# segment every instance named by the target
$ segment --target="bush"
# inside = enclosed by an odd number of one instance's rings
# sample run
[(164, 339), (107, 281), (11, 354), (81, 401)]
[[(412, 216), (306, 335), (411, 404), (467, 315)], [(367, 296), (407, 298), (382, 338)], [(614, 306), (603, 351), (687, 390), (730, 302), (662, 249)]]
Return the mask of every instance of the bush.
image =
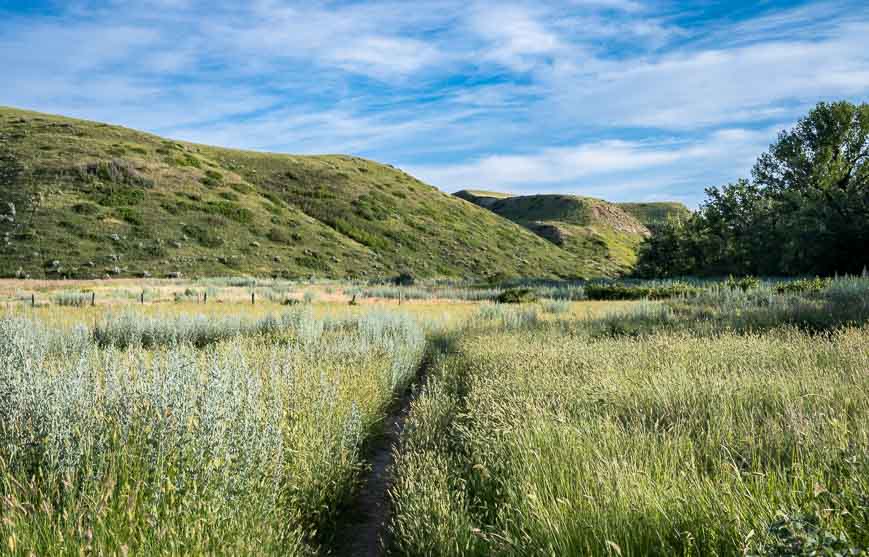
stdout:
[(269, 240), (275, 243), (286, 244), (292, 244), (292, 239), (289, 233), (285, 229), (275, 227), (270, 230), (267, 235)]
[(205, 170), (205, 176), (201, 180), (202, 184), (208, 187), (217, 187), (223, 185), (223, 175), (219, 172), (212, 170)]
[(402, 272), (391, 280), (392, 283), (397, 286), (413, 286), (415, 283), (415, 279), (410, 273), (406, 272)]
[(725, 283), (726, 287), (732, 290), (738, 289), (744, 292), (753, 289), (759, 288), (761, 285), (761, 281), (757, 277), (751, 276), (735, 277), (731, 274)]
[(72, 206), (72, 211), (78, 214), (83, 215), (95, 215), (100, 212), (100, 208), (94, 204), (86, 202), (82, 202)]
[(856, 556), (867, 555), (864, 551), (849, 542), (848, 536), (841, 532), (835, 532), (824, 526), (816, 513), (798, 515), (793, 517), (781, 513), (777, 520), (771, 524), (768, 530), (772, 539), (771, 543), (765, 545), (758, 554), (773, 557), (793, 557), (825, 555), (830, 556)]
[(386, 250), (390, 249), (390, 244), (384, 239), (382, 235), (374, 234), (364, 229), (359, 227), (354, 223), (342, 218), (336, 218), (328, 220), (324, 220), (324, 222), (338, 232), (370, 248), (377, 250)]
[(537, 301), (537, 294), (531, 288), (513, 288), (504, 291), (495, 299), (499, 303), (508, 303), (512, 304), (521, 303), (529, 303)]
[(145, 197), (144, 190), (121, 185), (106, 185), (99, 188), (98, 193), (98, 202), (105, 207), (114, 207), (131, 206), (136, 205), (143, 201)]
[(239, 223), (247, 224), (253, 221), (254, 215), (252, 211), (244, 207), (239, 206), (229, 201), (209, 201), (206, 205), (201, 207), (203, 211), (211, 214), (223, 216)]
[(194, 238), (202, 247), (213, 248), (222, 246), (224, 242), (221, 237), (213, 235), (212, 230), (200, 226), (192, 225), (187, 225), (183, 227), (184, 233)]
[(823, 279), (819, 277), (811, 279), (803, 279), (781, 283), (775, 286), (775, 291), (780, 294), (791, 294), (814, 293), (818, 293), (828, 287), (831, 283), (830, 279)]
[(88, 292), (82, 292), (66, 291), (56, 294), (53, 298), (54, 304), (59, 306), (74, 307), (83, 307), (91, 304), (92, 300), (92, 294)]
[(186, 167), (201, 168), (202, 164), (200, 160), (196, 157), (190, 154), (185, 153), (185, 154), (177, 156), (171, 160), (173, 164), (180, 167)]
[(154, 185), (154, 181), (142, 175), (128, 162), (122, 159), (115, 159), (111, 161), (101, 161), (87, 164), (78, 168), (79, 176), (83, 179), (88, 179), (95, 178), (101, 181), (118, 185), (124, 185), (145, 188), (152, 188)]
[(503, 271), (499, 271), (492, 274), (487, 277), (485, 283), (489, 286), (496, 287), (516, 280), (517, 276), (513, 274)]
[(656, 300), (695, 295), (699, 293), (700, 289), (685, 283), (674, 282), (669, 284), (655, 285), (596, 284), (590, 284), (585, 287), (585, 294), (588, 300), (636, 300), (649, 299)]
[(119, 217), (125, 221), (133, 225), (141, 226), (144, 222), (141, 214), (137, 211), (131, 208), (127, 207), (121, 207), (116, 210)]

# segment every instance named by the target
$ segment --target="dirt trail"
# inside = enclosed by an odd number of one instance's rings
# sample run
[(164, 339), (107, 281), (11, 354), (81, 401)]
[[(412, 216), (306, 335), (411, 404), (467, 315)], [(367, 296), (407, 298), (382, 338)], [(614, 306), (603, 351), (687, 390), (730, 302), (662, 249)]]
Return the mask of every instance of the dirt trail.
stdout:
[(370, 468), (363, 481), (362, 487), (351, 506), (345, 513), (340, 529), (336, 534), (334, 556), (373, 557), (385, 555), (385, 547), (387, 543), (388, 525), (391, 515), (389, 492), (392, 482), (393, 451), (397, 448), (412, 401), (426, 380), (428, 365), (427, 358), (421, 365), (415, 379), (393, 406), (391, 413), (385, 419), (383, 435), (372, 441), (368, 451), (368, 461)]

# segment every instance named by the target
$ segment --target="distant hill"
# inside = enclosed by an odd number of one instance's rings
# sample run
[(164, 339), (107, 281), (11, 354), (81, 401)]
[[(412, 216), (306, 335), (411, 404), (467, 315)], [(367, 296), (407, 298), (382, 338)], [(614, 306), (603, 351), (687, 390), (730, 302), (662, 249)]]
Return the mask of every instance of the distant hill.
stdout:
[(623, 210), (632, 215), (638, 220), (648, 227), (663, 223), (672, 218), (683, 218), (689, 216), (691, 212), (685, 205), (677, 202), (645, 202), (643, 203), (615, 203)]
[(482, 207), (488, 208), (498, 201), (512, 196), (511, 194), (496, 192), (481, 190), (462, 190), (453, 194), (456, 195), (455, 196), (475, 204)]
[[(603, 202), (588, 202), (589, 223), (578, 225), (554, 220), (552, 236), (563, 235), (560, 243), (498, 214), (443, 193), (396, 168), (349, 156), (290, 156), (225, 149), (175, 141), (121, 127), (0, 107), (0, 275), (37, 277), (172, 276), (254, 275), (258, 276), (375, 278), (407, 271), (419, 277), (483, 277), (494, 275), (562, 277), (615, 275), (630, 258), (616, 253), (622, 244), (631, 245), (648, 232), (624, 213)], [(540, 218), (540, 228), (551, 222)], [(591, 246), (585, 251), (574, 244)]]
[(587, 262), (597, 272), (608, 275), (624, 273), (630, 270), (635, 262), (638, 245), (651, 233), (644, 222), (654, 223), (651, 217), (664, 210), (664, 206), (675, 207), (680, 204), (615, 204), (594, 198), (571, 195), (557, 195), (553, 194), (518, 196), (478, 190), (461, 190), (454, 195), (483, 207), (526, 228), (560, 248)]

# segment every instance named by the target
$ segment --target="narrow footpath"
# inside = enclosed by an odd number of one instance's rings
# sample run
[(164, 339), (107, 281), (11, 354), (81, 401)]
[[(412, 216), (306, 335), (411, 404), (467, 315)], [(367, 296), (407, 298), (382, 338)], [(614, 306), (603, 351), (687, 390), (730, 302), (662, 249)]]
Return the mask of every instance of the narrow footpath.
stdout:
[(389, 491), (392, 485), (392, 467), (394, 459), (394, 452), (398, 447), (403, 429), (413, 400), (426, 380), (429, 361), (425, 357), (413, 381), (394, 405), (390, 414), (385, 418), (383, 434), (374, 440), (369, 447), (367, 461), (370, 467), (363, 480), (362, 486), (354, 501), (345, 513), (345, 519), (336, 535), (334, 554), (340, 557), (377, 557), (385, 554), (385, 549), (388, 543), (388, 527), (391, 516), (391, 509)]

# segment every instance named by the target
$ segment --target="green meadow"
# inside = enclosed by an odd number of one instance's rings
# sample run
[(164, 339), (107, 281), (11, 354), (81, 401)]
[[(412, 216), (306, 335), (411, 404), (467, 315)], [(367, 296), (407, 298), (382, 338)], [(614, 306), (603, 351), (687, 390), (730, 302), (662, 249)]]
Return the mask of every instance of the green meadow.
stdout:
[[(376, 526), (379, 553), (406, 555), (861, 555), (869, 545), (869, 278), (841, 278), (822, 281), (623, 281), (581, 285), (532, 282), (491, 287), (435, 282), (373, 287), (338, 282), (240, 281), (150, 281), (144, 291), (122, 281), (64, 284), (3, 282), (0, 324), (0, 553), (16, 555), (351, 555), (367, 520)], [(383, 473), (382, 510), (367, 509), (371, 476)], [(497, 302), (519, 289), (523, 303)], [(388, 466), (379, 473), (374, 463), (386, 454)]]

